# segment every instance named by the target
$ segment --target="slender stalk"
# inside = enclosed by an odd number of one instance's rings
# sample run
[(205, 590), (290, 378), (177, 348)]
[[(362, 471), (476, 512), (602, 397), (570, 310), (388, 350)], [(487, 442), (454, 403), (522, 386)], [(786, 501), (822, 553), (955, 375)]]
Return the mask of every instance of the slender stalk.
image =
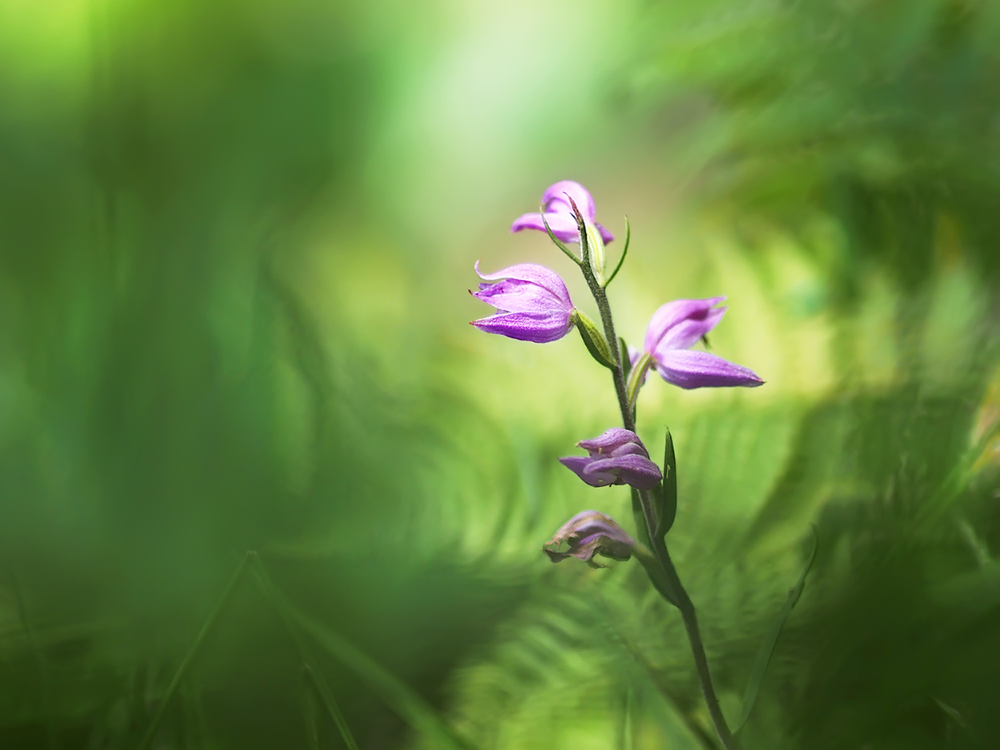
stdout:
[(677, 606), (681, 613), (693, 654), (705, 702), (717, 733), (725, 749), (732, 750), (737, 747), (720, 707), (713, 683), (698, 624), (694, 605), (681, 583), (664, 544), (661, 539), (657, 551), (672, 591), (677, 598)]
[[(612, 370), (614, 384), (625, 429), (634, 432), (636, 427), (633, 409), (629, 406), (629, 401), (622, 363), (620, 347), (616, 345), (610, 347), (612, 353), (614, 366)], [(606, 293), (595, 276), (589, 264), (584, 263), (581, 267), (599, 310), (606, 337), (609, 342), (617, 342), (612, 315)], [(657, 522), (652, 499), (647, 491), (639, 491), (644, 518), (651, 541), (657, 527)]]
[[(726, 750), (733, 750), (737, 747), (723, 715), (716, 695), (698, 624), (694, 605), (682, 584), (670, 558), (663, 538), (656, 539), (657, 523), (653, 500), (648, 490), (638, 490), (639, 497), (657, 565), (650, 565), (648, 560), (643, 562), (657, 591), (680, 610), (693, 654), (705, 701), (717, 733)], [(607, 294), (591, 267), (583, 217), (576, 210), (583, 258), (581, 268), (598, 308), (608, 341), (615, 345), (610, 346), (614, 359), (613, 378), (624, 427), (634, 433), (636, 427), (634, 406), (630, 399)], [(633, 373), (638, 378), (645, 373)], [(658, 568), (657, 575), (652, 573)]]
[(590, 277), (588, 283), (592, 280), (591, 289), (597, 303), (608, 341), (612, 343), (611, 348), (614, 358), (613, 380), (625, 429), (635, 432), (635, 421), (634, 410), (630, 407), (622, 363), (620, 347), (618, 346), (612, 317), (605, 290), (597, 282), (587, 268), (584, 274)]

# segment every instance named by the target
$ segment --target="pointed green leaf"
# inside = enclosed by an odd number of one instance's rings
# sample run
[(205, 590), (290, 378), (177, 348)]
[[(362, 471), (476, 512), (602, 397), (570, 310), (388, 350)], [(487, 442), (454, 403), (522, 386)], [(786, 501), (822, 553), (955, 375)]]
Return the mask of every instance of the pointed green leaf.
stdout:
[(623, 370), (624, 378), (627, 383), (632, 367), (629, 356), (627, 343), (623, 337), (619, 337), (619, 346), (620, 354)]
[(662, 468), (663, 477), (659, 499), (657, 533), (657, 539), (663, 539), (674, 523), (677, 506), (677, 485), (676, 462), (672, 438), (669, 428), (665, 428), (666, 435), (665, 439), (664, 460)]
[(573, 252), (569, 250), (567, 246), (554, 235), (545, 218), (544, 209), (540, 206), (540, 210), (543, 224), (549, 237), (554, 244), (577, 265), (581, 265), (581, 261)]
[(812, 531), (814, 543), (811, 554), (796, 586), (790, 590), (786, 602), (768, 630), (758, 652), (744, 696), (740, 715), (733, 728), (732, 734), (736, 735), (745, 724), (752, 710), (778, 638), (787, 617), (798, 600), (804, 588), (806, 577), (813, 563), (818, 547), (818, 535), (814, 525)]
[(433, 740), (434, 746), (454, 750), (473, 750), (474, 746), (454, 731), (421, 695), (371, 657), (320, 620), (315, 619), (293, 604), (274, 584), (262, 563), (258, 562), (256, 568), (259, 583), (282, 619), (298, 627), (289, 631), (301, 630), (338, 661), (352, 671), (398, 716), (417, 732)]
[(625, 215), (626, 235), (623, 251), (617, 264), (614, 270), (604, 284), (605, 288), (610, 285), (611, 281), (615, 278), (622, 266), (628, 251), (630, 239), (630, 227), (628, 217)]

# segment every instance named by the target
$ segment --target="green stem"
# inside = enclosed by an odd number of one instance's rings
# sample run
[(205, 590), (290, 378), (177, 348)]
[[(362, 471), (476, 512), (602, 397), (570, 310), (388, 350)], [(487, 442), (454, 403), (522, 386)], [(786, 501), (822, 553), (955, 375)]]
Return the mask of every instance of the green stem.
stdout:
[[(694, 605), (683, 586), (670, 558), (663, 538), (656, 539), (657, 523), (652, 496), (648, 490), (638, 490), (645, 523), (653, 546), (652, 553), (656, 564), (649, 559), (650, 551), (645, 548), (637, 556), (650, 574), (650, 580), (661, 595), (680, 610), (693, 654), (705, 701), (717, 733), (726, 750), (733, 750), (737, 747), (719, 706), (698, 625)], [(604, 287), (600, 284), (588, 262), (588, 250), (582, 216), (577, 214), (584, 261), (581, 269), (597, 305), (608, 341), (617, 342), (610, 306)], [(611, 349), (614, 359), (613, 378), (624, 427), (634, 433), (636, 428), (634, 407), (624, 375), (620, 347), (614, 345)], [(645, 367), (639, 367), (631, 374), (636, 384), (641, 382)]]
[[(630, 407), (622, 360), (620, 346), (609, 347), (613, 358), (612, 376), (625, 429), (635, 432), (636, 427), (634, 410)], [(600, 284), (588, 263), (583, 263), (581, 268), (599, 310), (607, 341), (617, 342), (610, 306), (605, 290)], [(640, 491), (639, 493), (644, 519), (652, 540), (657, 524), (653, 501), (648, 492)]]
[(661, 540), (658, 545), (658, 555), (663, 565), (671, 590), (677, 598), (677, 605), (683, 620), (693, 654), (707, 708), (717, 733), (726, 750), (734, 750), (737, 746), (721, 710), (712, 680), (708, 662), (697, 621), (694, 604), (683, 587), (667, 551), (665, 543)]

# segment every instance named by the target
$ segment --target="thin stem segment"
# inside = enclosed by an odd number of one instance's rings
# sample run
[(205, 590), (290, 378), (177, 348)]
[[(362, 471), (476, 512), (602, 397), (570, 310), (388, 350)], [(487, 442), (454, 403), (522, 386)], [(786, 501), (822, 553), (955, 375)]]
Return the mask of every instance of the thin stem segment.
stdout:
[(677, 600), (677, 606), (681, 614), (692, 650), (706, 705), (717, 733), (726, 750), (734, 750), (737, 746), (722, 712), (713, 684), (707, 658), (697, 622), (695, 607), (683, 586), (671, 561), (664, 540), (654, 544), (665, 573), (671, 590)]

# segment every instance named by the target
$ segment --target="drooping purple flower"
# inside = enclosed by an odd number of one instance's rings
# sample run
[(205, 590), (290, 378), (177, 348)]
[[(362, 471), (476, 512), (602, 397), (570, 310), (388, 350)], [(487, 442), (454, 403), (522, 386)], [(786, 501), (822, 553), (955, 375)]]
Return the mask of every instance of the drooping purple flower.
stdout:
[[(575, 181), (564, 180), (551, 185), (545, 192), (542, 199), (544, 218), (555, 237), (565, 243), (579, 242), (578, 224), (568, 197), (575, 202), (585, 221), (592, 223), (596, 227), (605, 243), (613, 241), (613, 235), (605, 228), (596, 222), (596, 205), (590, 193), (581, 185)], [(517, 232), (527, 228), (545, 232), (545, 226), (542, 213), (531, 213), (523, 215), (513, 222), (510, 232)]]
[(622, 428), (611, 428), (597, 438), (581, 441), (576, 445), (587, 450), (590, 455), (586, 457), (563, 457), (558, 460), (588, 484), (597, 487), (618, 484), (627, 484), (640, 490), (653, 489), (662, 478), (659, 467), (650, 459), (647, 451), (635, 433)]
[[(559, 562), (571, 555), (593, 567), (603, 567), (592, 560), (595, 555), (599, 555), (624, 562), (630, 558), (636, 542), (610, 517), (600, 512), (589, 510), (578, 514), (565, 523), (543, 547), (543, 551), (548, 555), (553, 562)], [(560, 551), (564, 544), (568, 545), (564, 551)]]
[(503, 335), (514, 339), (539, 343), (546, 343), (560, 339), (573, 328), (575, 311), (565, 284), (557, 274), (542, 266), (534, 264), (517, 264), (493, 274), (480, 274), (477, 261), (475, 267), (477, 274), (488, 283), (479, 283), (479, 291), (471, 293), (477, 298), (497, 308), (497, 314), (470, 323), (485, 332)]
[(704, 351), (689, 350), (720, 321), (727, 308), (714, 307), (726, 297), (716, 297), (702, 300), (678, 300), (664, 304), (653, 314), (646, 332), (644, 350), (665, 382), (687, 389), (704, 387), (759, 386), (764, 382), (751, 370)]

